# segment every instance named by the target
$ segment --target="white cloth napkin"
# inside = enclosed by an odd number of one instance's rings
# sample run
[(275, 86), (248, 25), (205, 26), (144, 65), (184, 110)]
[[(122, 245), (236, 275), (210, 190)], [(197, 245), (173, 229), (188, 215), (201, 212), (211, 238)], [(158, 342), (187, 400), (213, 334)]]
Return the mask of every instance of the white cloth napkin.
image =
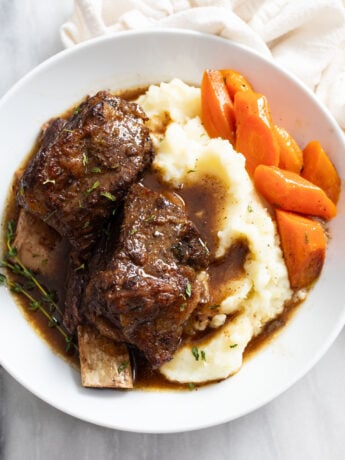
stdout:
[(69, 47), (88, 39), (106, 34), (114, 34), (126, 30), (152, 28), (179, 28), (195, 30), (220, 36), (248, 46), (267, 57), (271, 56), (279, 66), (290, 71), (312, 89), (331, 111), (343, 129), (345, 129), (345, 0), (178, 0), (75, 0), (75, 7), (73, 15), (61, 28), (61, 35), (64, 46)]

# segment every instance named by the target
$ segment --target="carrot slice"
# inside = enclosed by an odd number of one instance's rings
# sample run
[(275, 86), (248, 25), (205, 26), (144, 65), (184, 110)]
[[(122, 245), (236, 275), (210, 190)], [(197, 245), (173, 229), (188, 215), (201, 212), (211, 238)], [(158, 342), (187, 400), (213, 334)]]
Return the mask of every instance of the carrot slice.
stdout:
[(219, 70), (205, 70), (202, 81), (201, 88), (202, 121), (206, 130), (210, 137), (220, 137), (228, 140), (233, 144), (235, 140), (235, 119), (233, 107), (233, 104), (228, 93), (222, 76)]
[(303, 165), (303, 153), (295, 140), (284, 128), (275, 125), (276, 134), (278, 142), (280, 149), (279, 167), (296, 173), (300, 173)]
[(260, 165), (256, 169), (254, 175), (254, 182), (257, 190), (269, 203), (288, 211), (294, 211), (303, 214), (307, 214), (320, 217), (326, 219), (330, 219), (336, 215), (336, 206), (321, 188), (313, 184), (295, 173), (272, 166)]
[(334, 166), (326, 153), (318, 141), (311, 141), (305, 148), (303, 151), (304, 167), (303, 166), (302, 176), (309, 181), (323, 189), (330, 199), (335, 203), (337, 203), (339, 197), (341, 186), (341, 182), (338, 174)]
[(279, 158), (279, 146), (276, 138), (275, 131), (267, 100), (264, 95), (249, 91), (239, 91), (235, 94), (234, 105), (237, 128), (236, 135), (236, 150), (242, 153), (246, 158), (246, 168), (249, 174), (253, 174), (255, 169), (259, 164), (274, 165), (278, 166)]
[(238, 91), (253, 91), (252, 87), (245, 77), (240, 73), (231, 69), (223, 69), (220, 71), (223, 77), (229, 94), (233, 102), (234, 96)]
[(326, 238), (322, 226), (319, 222), (313, 220), (293, 213), (276, 209), (276, 213), (277, 223), (284, 257), (288, 272), (291, 287), (297, 289), (306, 287), (316, 280), (320, 274), (323, 266), (326, 250)]

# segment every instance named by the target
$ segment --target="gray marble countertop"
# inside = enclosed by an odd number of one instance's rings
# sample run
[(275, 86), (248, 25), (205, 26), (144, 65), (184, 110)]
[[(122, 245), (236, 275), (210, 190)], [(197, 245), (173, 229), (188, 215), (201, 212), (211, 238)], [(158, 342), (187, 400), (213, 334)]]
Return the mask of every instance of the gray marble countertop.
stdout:
[[(345, 329), (331, 348), (316, 366), (301, 380), (286, 392), (264, 407), (235, 421), (215, 427), (198, 431), (171, 435), (135, 434), (106, 429), (80, 421), (62, 413), (38, 399), (21, 386), (4, 370), (0, 367), (0, 459), (12, 460), (51, 459), (139, 459), (221, 460), (225, 459), (242, 460), (276, 460), (309, 459), (336, 460), (345, 459)], [(0, 97), (4, 94), (19, 78), (45, 59), (62, 49), (59, 34), (59, 26), (70, 14), (73, 0), (0, 0)]]

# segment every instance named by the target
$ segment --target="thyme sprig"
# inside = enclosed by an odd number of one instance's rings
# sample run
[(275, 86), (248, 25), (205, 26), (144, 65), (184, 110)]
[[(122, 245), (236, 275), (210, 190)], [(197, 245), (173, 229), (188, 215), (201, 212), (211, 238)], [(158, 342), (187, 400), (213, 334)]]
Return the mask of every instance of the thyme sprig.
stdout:
[[(53, 327), (63, 336), (66, 343), (65, 351), (69, 351), (72, 345), (77, 351), (78, 347), (73, 340), (61, 326), (58, 318), (54, 316), (54, 312), (58, 312), (62, 317), (62, 311), (54, 300), (53, 294), (47, 291), (40, 283), (34, 275), (32, 271), (27, 268), (22, 262), (18, 256), (16, 247), (13, 244), (15, 235), (13, 221), (8, 221), (6, 231), (6, 239), (7, 253), (4, 259), (0, 261), (0, 266), (9, 269), (13, 274), (22, 276), (28, 282), (24, 285), (16, 281), (13, 281), (0, 272), (0, 284), (5, 285), (13, 292), (23, 295), (29, 302), (29, 310), (34, 311), (39, 311), (47, 318), (49, 327)], [(37, 300), (28, 290), (36, 287), (41, 294), (41, 299)]]
[(8, 252), (6, 258), (0, 264), (10, 269), (14, 274), (18, 274), (29, 280), (41, 293), (43, 297), (44, 302), (49, 304), (50, 308), (59, 312), (60, 315), (62, 315), (62, 311), (54, 300), (52, 293), (47, 292), (45, 288), (42, 286), (34, 275), (22, 262), (18, 256), (16, 247), (13, 246), (14, 237), (15, 237), (13, 220), (7, 223), (6, 236), (6, 244)]

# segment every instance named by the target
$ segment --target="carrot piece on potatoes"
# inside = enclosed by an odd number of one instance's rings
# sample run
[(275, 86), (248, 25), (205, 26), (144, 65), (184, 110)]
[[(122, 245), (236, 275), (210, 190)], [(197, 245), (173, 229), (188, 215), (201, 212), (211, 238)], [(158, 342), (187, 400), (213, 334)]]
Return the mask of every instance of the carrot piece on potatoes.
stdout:
[(297, 214), (277, 209), (276, 214), (278, 230), (280, 236), (283, 254), (287, 268), (291, 287), (297, 289), (306, 287), (316, 280), (320, 274), (323, 266), (326, 250), (326, 238), (321, 224), (309, 218), (304, 217)]
[(296, 173), (300, 173), (302, 169), (303, 163), (303, 153), (294, 138), (283, 128), (276, 125), (275, 129), (278, 142), (280, 148), (279, 167)]
[(220, 71), (223, 77), (229, 94), (231, 99), (234, 100), (234, 95), (239, 91), (253, 91), (252, 87), (245, 77), (240, 73), (231, 69), (223, 69)]
[(323, 189), (330, 199), (335, 203), (337, 203), (339, 197), (341, 186), (341, 182), (338, 174), (334, 166), (326, 153), (318, 141), (312, 141), (307, 145), (303, 151), (304, 165), (303, 170), (301, 175), (306, 179)]
[(242, 153), (246, 158), (246, 169), (251, 176), (256, 168), (259, 164), (273, 165), (277, 166), (279, 161), (279, 147), (275, 132), (274, 126), (267, 101), (263, 95), (250, 91), (239, 91), (235, 94), (234, 101), (234, 105), (237, 128), (236, 133), (236, 150)]
[(272, 166), (260, 165), (256, 169), (253, 178), (257, 190), (267, 201), (273, 205), (288, 211), (294, 211), (303, 214), (307, 214), (320, 217), (324, 219), (330, 219), (336, 215), (336, 206), (321, 188), (313, 184), (295, 173)]
[(205, 70), (202, 81), (201, 88), (202, 121), (206, 130), (210, 137), (220, 137), (228, 140), (233, 144), (235, 140), (235, 119), (233, 107), (233, 104), (228, 93), (222, 76), (219, 70)]

